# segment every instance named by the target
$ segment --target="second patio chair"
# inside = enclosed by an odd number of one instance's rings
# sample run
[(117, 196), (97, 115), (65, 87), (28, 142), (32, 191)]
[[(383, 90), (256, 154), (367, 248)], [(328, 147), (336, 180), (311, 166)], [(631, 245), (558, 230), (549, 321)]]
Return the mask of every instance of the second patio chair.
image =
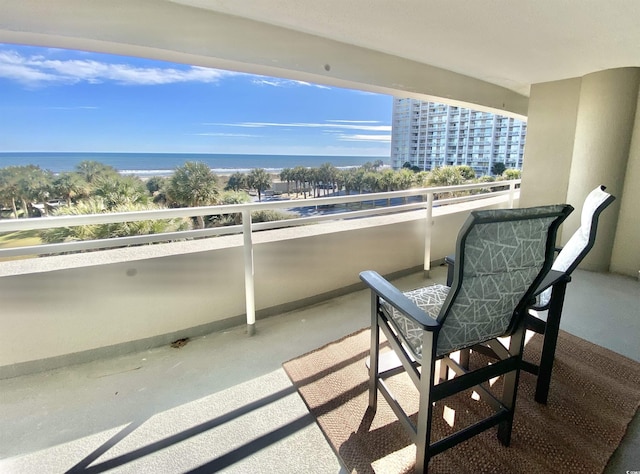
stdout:
[[(547, 403), (554, 360), (567, 283), (571, 281), (571, 274), (583, 260), (595, 244), (600, 215), (616, 198), (605, 191), (607, 187), (600, 185), (591, 191), (586, 197), (581, 210), (581, 224), (564, 246), (555, 250), (558, 252), (551, 269), (564, 275), (542, 282), (537, 291), (536, 301), (527, 314), (526, 328), (544, 336), (542, 349), (537, 361), (522, 360), (524, 370), (537, 376), (535, 400), (540, 403)], [(447, 284), (450, 285), (453, 279), (453, 271), (455, 263), (455, 256), (451, 255), (444, 258), (448, 266)], [(482, 353), (495, 356), (491, 348), (481, 345), (472, 349)], [(464, 351), (459, 358), (464, 366), (468, 366), (469, 351)]]
[[(563, 247), (555, 250), (559, 252), (552, 266), (552, 270), (564, 273), (565, 277), (560, 279), (554, 284), (548, 287), (542, 286), (545, 290), (537, 296), (536, 302), (527, 314), (527, 329), (531, 330), (544, 336), (542, 349), (538, 363), (523, 360), (523, 369), (537, 376), (535, 400), (542, 404), (547, 402), (556, 347), (563, 307), (566, 285), (571, 279), (571, 274), (583, 260), (595, 244), (600, 214), (614, 201), (615, 197), (605, 191), (606, 186), (598, 186), (587, 195), (583, 204), (581, 212), (581, 225)], [(547, 311), (546, 319), (539, 313)]]
[[(382, 393), (417, 447), (416, 472), (425, 472), (431, 457), (495, 425), (499, 425), (498, 438), (506, 446), (510, 441), (524, 337), (524, 317), (534, 298), (534, 292), (551, 268), (556, 234), (559, 225), (573, 209), (568, 204), (522, 209), (474, 211), (460, 230), (456, 245), (456, 263), (452, 286), (436, 285), (402, 293), (372, 270), (361, 273), (361, 278), (372, 290), (371, 353), (369, 363), (369, 407), (376, 410), (378, 390)], [(434, 402), (472, 388), (496, 411), (493, 415), (438, 441), (430, 442)], [(501, 360), (473, 371), (466, 371), (450, 357), (450, 353), (492, 340), (511, 335), (511, 347), (499, 351)], [(385, 383), (385, 378), (406, 371), (419, 392), (419, 405), (416, 424), (412, 421)], [(384, 334), (402, 365), (382, 370), (380, 361), (380, 329)], [(496, 397), (484, 383), (500, 375), (504, 376), (504, 386), (501, 397)], [(457, 375), (449, 380), (443, 377), (445, 367)], [(436, 360), (442, 369), (436, 375)]]

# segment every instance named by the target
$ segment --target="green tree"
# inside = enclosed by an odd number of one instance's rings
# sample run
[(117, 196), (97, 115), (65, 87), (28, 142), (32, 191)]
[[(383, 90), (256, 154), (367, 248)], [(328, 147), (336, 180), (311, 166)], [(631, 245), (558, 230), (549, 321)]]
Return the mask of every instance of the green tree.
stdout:
[(90, 193), (90, 188), (89, 183), (86, 182), (79, 173), (71, 172), (64, 172), (57, 175), (53, 180), (52, 186), (55, 197), (63, 198), (69, 207), (73, 201), (81, 198), (88, 197)]
[(168, 201), (167, 192), (169, 181), (168, 177), (159, 176), (155, 176), (148, 179), (145, 183), (146, 187), (151, 196), (154, 203), (159, 204), (166, 205)]
[(0, 202), (11, 207), (14, 218), (18, 219), (17, 200), (19, 195), (18, 186), (18, 178), (19, 174), (18, 167), (14, 166), (11, 166), (0, 169)]
[(498, 176), (502, 175), (506, 168), (505, 164), (501, 162), (495, 162), (492, 164), (491, 171), (492, 175), (497, 176)]
[(261, 201), (261, 197), (263, 192), (271, 186), (271, 177), (264, 169), (260, 168), (252, 169), (247, 177), (247, 183), (250, 188), (256, 190), (258, 194), (259, 201)]
[(456, 167), (448, 166), (433, 169), (430, 174), (429, 180), (429, 184), (435, 186), (451, 186), (463, 184), (464, 178), (460, 172)]
[(380, 179), (380, 173), (369, 171), (364, 174), (363, 179), (363, 188), (370, 192), (377, 192), (382, 189)]
[(147, 189), (151, 195), (160, 191), (167, 186), (168, 182), (168, 178), (161, 176), (154, 176), (145, 181), (145, 185)]
[(338, 169), (330, 163), (323, 163), (318, 170), (318, 179), (323, 186), (324, 191), (324, 195), (326, 196), (329, 188), (333, 188), (335, 184), (338, 174)]
[(459, 165), (455, 167), (466, 181), (470, 181), (476, 178), (476, 174), (474, 170), (471, 166), (465, 165)]
[(415, 174), (415, 176), (414, 181), (416, 186), (421, 187), (429, 186), (428, 185), (429, 180), (430, 176), (430, 173), (426, 171), (420, 171)]
[[(220, 195), (220, 190), (217, 177), (205, 163), (199, 162), (187, 162), (182, 166), (177, 168), (169, 180), (168, 195), (172, 203), (179, 207), (193, 207), (209, 205), (213, 205), (217, 203)], [(204, 220), (202, 216), (197, 216), (197, 221), (199, 228), (204, 228)]]
[[(179, 231), (188, 229), (188, 221), (183, 218), (173, 218), (131, 222), (100, 224), (55, 228), (46, 229), (41, 234), (42, 240), (49, 243), (83, 240), (92, 240), (141, 235), (156, 234)], [(92, 197), (73, 206), (66, 206), (54, 211), (54, 215), (77, 215), (98, 214), (109, 211), (114, 212), (124, 212), (158, 210), (163, 208), (154, 204), (142, 203), (125, 203), (110, 209), (102, 197)]]
[[(6, 192), (10, 193), (10, 197), (14, 203), (14, 215), (18, 216), (15, 208), (15, 202), (20, 202), (23, 210), (23, 217), (30, 217), (30, 203), (35, 202), (42, 202), (48, 199), (51, 191), (53, 176), (51, 172), (34, 165), (27, 165), (25, 166), (18, 166), (8, 167), (5, 172), (6, 183), (5, 188)], [(46, 213), (46, 206), (44, 206), (42, 211)]]
[(396, 189), (396, 173), (390, 169), (386, 169), (380, 173), (379, 172), (378, 179), (378, 186), (379, 190), (388, 192)]
[(410, 188), (415, 185), (416, 177), (416, 173), (410, 170), (406, 169), (402, 169), (397, 172), (396, 185), (399, 190), (405, 190)]
[[(241, 191), (226, 190), (220, 194), (219, 204), (227, 205), (242, 204), (250, 202), (251, 198), (247, 192)], [(218, 224), (223, 225), (240, 225), (242, 222), (242, 215), (239, 211), (238, 213), (216, 217), (214, 217)]]
[(102, 198), (109, 211), (119, 206), (131, 204), (139, 204), (144, 205), (148, 203), (150, 197), (147, 189), (145, 185), (139, 178), (132, 176), (121, 176), (117, 174), (115, 175), (105, 175), (94, 178), (92, 195)]
[(521, 177), (521, 170), (515, 169), (507, 169), (502, 173), (502, 177), (506, 180), (511, 180), (520, 179)]
[(309, 171), (309, 179), (311, 183), (313, 191), (313, 195), (316, 197), (320, 197), (320, 192), (322, 181), (320, 168), (310, 168)]
[(296, 184), (296, 198), (301, 188), (304, 194), (305, 200), (307, 196), (307, 191), (306, 184), (308, 180), (309, 172), (307, 168), (300, 166), (296, 166), (292, 171), (292, 177)]
[(417, 173), (421, 171), (421, 170), (418, 166), (414, 165), (413, 165), (409, 162), (405, 162), (402, 167), (403, 169), (407, 169), (413, 171), (411, 172)]
[(235, 172), (229, 177), (226, 187), (225, 185), (225, 190), (239, 191), (248, 187), (248, 182), (246, 174), (239, 172)]
[(91, 184), (99, 177), (118, 175), (117, 170), (111, 166), (96, 161), (88, 160), (84, 160), (76, 165), (76, 171), (83, 177), (85, 181)]
[(281, 172), (279, 177), (282, 182), (286, 181), (287, 185), (287, 194), (291, 193), (290, 192), (290, 184), (294, 179), (293, 174), (293, 170), (290, 168), (284, 168)]

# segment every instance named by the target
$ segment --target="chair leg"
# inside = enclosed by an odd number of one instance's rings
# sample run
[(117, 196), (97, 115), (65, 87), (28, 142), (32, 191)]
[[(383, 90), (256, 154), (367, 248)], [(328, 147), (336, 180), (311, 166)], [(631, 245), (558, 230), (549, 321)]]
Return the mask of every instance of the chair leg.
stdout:
[(379, 352), (380, 332), (378, 324), (378, 318), (377, 314), (379, 301), (377, 295), (372, 290), (371, 295), (371, 338), (370, 351), (369, 374), (369, 408), (375, 411), (377, 407), (377, 396), (378, 392), (377, 387), (377, 382), (379, 367)]
[[(505, 446), (509, 446), (511, 438), (512, 428), (516, 402), (518, 383), (519, 383), (520, 367), (509, 372), (504, 375), (504, 384), (502, 396), (502, 404), (508, 411), (508, 415), (507, 419), (498, 425), (498, 440)], [(520, 327), (510, 338), (509, 352), (514, 355), (522, 355), (526, 330), (525, 330), (524, 317)]]
[(445, 358), (440, 359), (438, 363), (439, 367), (438, 368), (438, 383), (442, 382), (447, 380), (449, 375), (449, 369), (448, 365), (445, 360), (446, 356)]
[(416, 456), (415, 473), (427, 473), (430, 456), (429, 450), (430, 446), (431, 428), (433, 413), (433, 404), (431, 398), (436, 365), (435, 352), (433, 345), (433, 333), (423, 332), (423, 360), (418, 389), (419, 391), (419, 403), (415, 442), (416, 446)]
[(561, 282), (553, 286), (545, 329), (542, 350), (536, 386), (535, 399), (538, 403), (546, 404), (548, 397), (555, 353), (559, 331), (561, 314), (566, 290), (566, 282)]
[(460, 363), (459, 361), (460, 366), (467, 370), (469, 369), (469, 361), (471, 349), (463, 349), (458, 352), (460, 353), (459, 357)]

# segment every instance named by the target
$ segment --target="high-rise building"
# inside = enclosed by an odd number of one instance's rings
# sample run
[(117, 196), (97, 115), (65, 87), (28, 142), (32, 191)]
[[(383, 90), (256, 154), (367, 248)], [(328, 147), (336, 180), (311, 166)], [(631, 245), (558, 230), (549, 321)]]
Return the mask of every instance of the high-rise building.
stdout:
[(526, 135), (526, 123), (510, 117), (432, 102), (426, 102), (409, 98), (401, 99), (395, 98), (393, 105), (391, 163), (394, 169), (402, 168), (406, 163), (427, 171), (437, 167), (452, 165), (470, 165), (478, 176), (490, 174), (493, 164), (497, 162), (503, 163), (506, 169), (512, 168), (521, 169)]

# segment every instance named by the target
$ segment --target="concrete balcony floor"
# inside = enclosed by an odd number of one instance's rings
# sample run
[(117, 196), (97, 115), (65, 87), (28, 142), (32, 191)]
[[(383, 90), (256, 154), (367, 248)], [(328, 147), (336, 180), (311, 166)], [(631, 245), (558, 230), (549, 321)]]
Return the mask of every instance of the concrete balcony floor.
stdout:
[[(244, 326), (194, 339), (178, 350), (168, 346), (37, 374), (0, 381), (2, 429), (0, 433), (0, 471), (10, 473), (109, 472), (223, 472), (338, 473), (343, 469), (280, 366), (283, 362), (368, 325), (369, 293), (364, 290), (257, 322), (257, 335), (247, 338)], [(640, 361), (640, 284), (633, 279), (605, 274), (577, 271), (568, 287), (562, 324), (565, 330)], [(640, 421), (637, 413), (622, 443), (604, 472), (611, 473), (640, 468)], [(426, 282), (420, 273), (394, 281), (402, 289), (410, 289)], [(445, 268), (432, 269), (430, 283), (444, 281)]]

